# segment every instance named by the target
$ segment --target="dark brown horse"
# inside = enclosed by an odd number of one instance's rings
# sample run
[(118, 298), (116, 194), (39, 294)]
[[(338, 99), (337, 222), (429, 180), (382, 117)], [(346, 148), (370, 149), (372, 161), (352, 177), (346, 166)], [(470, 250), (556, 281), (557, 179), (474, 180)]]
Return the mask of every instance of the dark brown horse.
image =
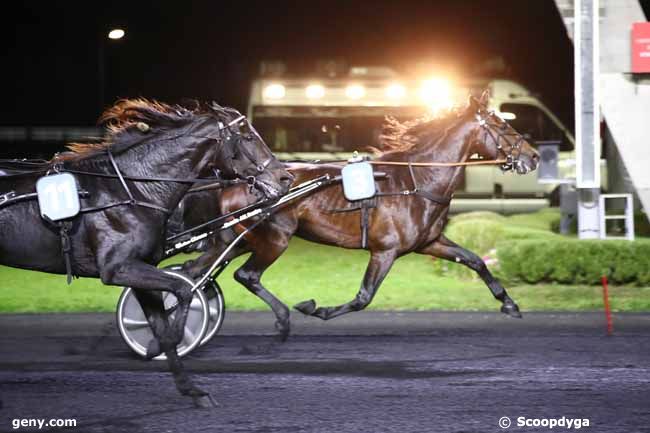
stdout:
[[(377, 206), (370, 210), (368, 245), (371, 257), (358, 293), (350, 302), (338, 306), (320, 307), (312, 300), (300, 303), (294, 307), (305, 314), (326, 320), (354, 311), (362, 310), (369, 305), (397, 257), (413, 252), (429, 255), (464, 264), (477, 272), (497, 300), (502, 303), (501, 312), (513, 317), (521, 317), (518, 307), (498, 280), (494, 278), (480, 257), (449, 240), (443, 234), (449, 208), (449, 201), (458, 185), (464, 170), (463, 165), (441, 166), (415, 166), (421, 163), (464, 163), (474, 154), (490, 160), (505, 158), (502, 168), (524, 174), (536, 169), (539, 155), (510, 125), (486, 109), (487, 97), (486, 92), (479, 101), (471, 97), (467, 107), (435, 120), (401, 124), (392, 120), (389, 133), (384, 135), (384, 143), (389, 149), (373, 161), (388, 178), (377, 182), (379, 195), (413, 190), (415, 181), (421, 193), (409, 195), (389, 195), (377, 197)], [(358, 212), (332, 212), (337, 209), (350, 208), (351, 204), (344, 198), (340, 185), (335, 184), (297, 201), (275, 214), (269, 222), (257, 228), (246, 240), (246, 244), (232, 252), (232, 257), (249, 251), (253, 254), (235, 273), (236, 280), (262, 299), (272, 308), (277, 318), (276, 326), (282, 339), (286, 338), (290, 330), (289, 309), (260, 283), (262, 274), (285, 250), (293, 234), (311, 241), (348, 248), (360, 248), (362, 236)], [(294, 164), (289, 167), (297, 184), (327, 173), (335, 176), (340, 174), (341, 165)], [(245, 205), (245, 195), (236, 187), (221, 193), (221, 211), (226, 212)], [(188, 262), (185, 269), (196, 275), (223, 250), (223, 243), (216, 242), (211, 249), (194, 262)], [(413, 163), (413, 167), (383, 164), (387, 162)]]

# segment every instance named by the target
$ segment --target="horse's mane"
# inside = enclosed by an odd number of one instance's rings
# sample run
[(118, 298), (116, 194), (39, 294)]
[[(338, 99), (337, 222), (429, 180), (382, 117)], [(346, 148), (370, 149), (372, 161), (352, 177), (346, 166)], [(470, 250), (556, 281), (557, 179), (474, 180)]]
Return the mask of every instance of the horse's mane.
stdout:
[(143, 139), (145, 135), (150, 129), (164, 127), (176, 127), (188, 123), (199, 114), (208, 113), (199, 107), (191, 110), (179, 105), (171, 105), (154, 100), (141, 98), (122, 99), (103, 112), (99, 119), (98, 124), (106, 126), (107, 135), (97, 142), (71, 143), (66, 146), (70, 151), (58, 155), (56, 160), (75, 160), (98, 153), (108, 148), (114, 149), (118, 152)]
[(377, 156), (381, 156), (388, 153), (399, 152), (408, 152), (424, 142), (436, 141), (456, 125), (458, 120), (462, 119), (465, 113), (464, 108), (459, 107), (455, 107), (450, 109), (441, 111), (436, 116), (426, 116), (402, 122), (392, 116), (386, 116), (379, 139), (379, 148), (371, 147), (370, 150)]

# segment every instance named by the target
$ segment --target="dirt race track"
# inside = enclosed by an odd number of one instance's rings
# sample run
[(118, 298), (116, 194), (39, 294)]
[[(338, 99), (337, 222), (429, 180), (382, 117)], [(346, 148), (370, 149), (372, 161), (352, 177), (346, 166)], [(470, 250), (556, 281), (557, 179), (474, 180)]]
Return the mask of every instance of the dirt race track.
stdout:
[[(362, 312), (328, 322), (294, 316), (294, 335), (283, 345), (272, 341), (273, 319), (266, 313), (229, 313), (221, 335), (195, 353), (186, 363), (200, 385), (214, 394), (221, 406), (213, 410), (192, 409), (191, 402), (177, 395), (164, 363), (142, 361), (133, 357), (115, 333), (112, 315), (0, 315), (0, 431), (62, 431), (95, 433), (180, 432), (499, 432), (499, 420), (506, 415), (512, 421), (507, 431), (567, 431), (563, 426), (517, 426), (519, 416), (529, 419), (581, 419), (583, 432), (650, 432), (650, 314), (614, 315), (615, 335), (607, 337), (601, 314), (526, 314), (523, 320), (509, 319), (495, 313), (400, 313)], [(13, 428), (13, 419), (77, 419), (77, 426), (65, 429)]]

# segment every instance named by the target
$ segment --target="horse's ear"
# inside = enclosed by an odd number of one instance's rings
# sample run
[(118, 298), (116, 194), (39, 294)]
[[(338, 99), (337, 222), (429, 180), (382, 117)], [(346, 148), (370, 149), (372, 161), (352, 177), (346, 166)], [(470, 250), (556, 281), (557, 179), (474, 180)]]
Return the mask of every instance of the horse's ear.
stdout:
[(489, 90), (486, 89), (482, 94), (479, 102), (483, 107), (487, 107), (488, 105), (490, 95), (489, 94)]

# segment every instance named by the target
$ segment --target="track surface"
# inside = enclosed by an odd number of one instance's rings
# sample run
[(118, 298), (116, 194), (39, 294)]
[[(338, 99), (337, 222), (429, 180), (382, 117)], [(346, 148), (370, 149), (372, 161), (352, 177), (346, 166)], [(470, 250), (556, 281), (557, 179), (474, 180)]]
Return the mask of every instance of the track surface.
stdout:
[(504, 415), (513, 419), (509, 431), (567, 431), (560, 427), (516, 427), (517, 418), (588, 418), (590, 425), (580, 431), (601, 432), (650, 432), (650, 315), (615, 315), (615, 336), (604, 336), (604, 320), (600, 314), (527, 314), (523, 320), (509, 319), (498, 314), (468, 313), (400, 313), (362, 312), (328, 322), (294, 316), (294, 335), (284, 344), (275, 344), (272, 337), (273, 319), (266, 313), (229, 313), (222, 333), (185, 362), (200, 385), (214, 394), (221, 406), (214, 410), (192, 409), (191, 402), (178, 396), (163, 363), (142, 361), (132, 356), (115, 333), (111, 315), (0, 315), (0, 431), (39, 431), (35, 429), (12, 430), (12, 418), (76, 418), (78, 426), (64, 431), (97, 433), (178, 432), (499, 432), (498, 420)]

